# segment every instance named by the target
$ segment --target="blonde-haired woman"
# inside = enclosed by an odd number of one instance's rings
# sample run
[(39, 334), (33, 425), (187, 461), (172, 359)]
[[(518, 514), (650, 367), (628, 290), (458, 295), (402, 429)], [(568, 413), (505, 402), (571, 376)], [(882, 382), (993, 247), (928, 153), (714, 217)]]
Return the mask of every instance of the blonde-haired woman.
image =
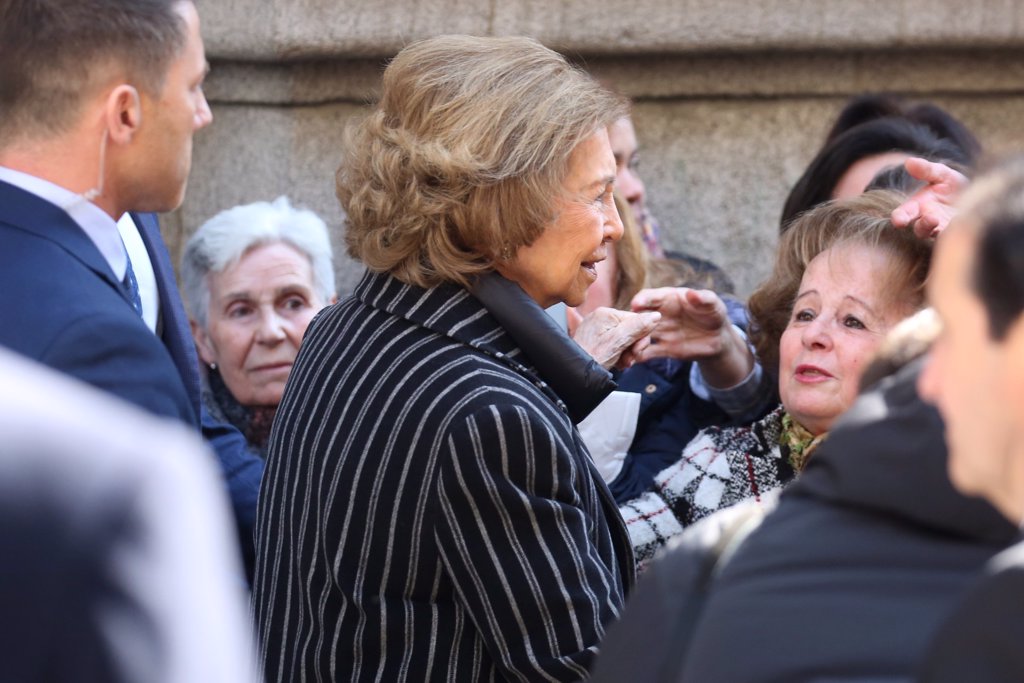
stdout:
[(625, 528), (574, 427), (613, 387), (609, 373), (573, 343), (542, 310), (557, 302), (578, 306), (622, 227), (611, 197), (616, 168), (605, 127), (625, 112), (625, 104), (554, 52), (529, 39), (444, 36), (404, 48), (385, 71), (380, 103), (352, 134), (336, 186), (348, 218), (347, 249), (368, 268), (354, 295), (321, 314), (310, 326), (278, 410), (258, 512), (255, 612), (268, 680), (576, 680), (584, 677), (608, 622), (618, 614), (635, 570)]

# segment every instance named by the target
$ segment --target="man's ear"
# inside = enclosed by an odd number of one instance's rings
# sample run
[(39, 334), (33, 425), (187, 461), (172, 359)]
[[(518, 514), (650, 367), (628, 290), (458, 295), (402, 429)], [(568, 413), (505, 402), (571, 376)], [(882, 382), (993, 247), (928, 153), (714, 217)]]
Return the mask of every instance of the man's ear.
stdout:
[(106, 122), (110, 140), (116, 144), (128, 144), (140, 128), (142, 121), (142, 109), (140, 95), (136, 88), (127, 84), (120, 84), (109, 93), (106, 103)]

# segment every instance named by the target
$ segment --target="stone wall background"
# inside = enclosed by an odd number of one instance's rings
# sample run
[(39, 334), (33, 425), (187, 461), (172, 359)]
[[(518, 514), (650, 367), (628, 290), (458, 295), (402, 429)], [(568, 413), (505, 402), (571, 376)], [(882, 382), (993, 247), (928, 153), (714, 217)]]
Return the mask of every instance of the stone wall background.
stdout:
[(868, 91), (896, 92), (938, 103), (970, 125), (990, 152), (1024, 151), (1024, 4), (1011, 0), (863, 0), (635, 0), (626, 7), (578, 1), (503, 0), (366, 0), (357, 3), (325, 0), (199, 0), (211, 72), (206, 88), (215, 123), (196, 136), (193, 171), (185, 204), (163, 220), (164, 234), (176, 259), (187, 236), (212, 214), (236, 204), (287, 195), (298, 205), (312, 208), (326, 220), (335, 238), (340, 293), (350, 291), (361, 268), (345, 256), (341, 241), (343, 217), (334, 195), (333, 176), (342, 155), (342, 127), (374, 100), (385, 61), (407, 42), (441, 33), (462, 32), (484, 35), (530, 34), (575, 60), (635, 100), (634, 113), (650, 207), (662, 223), (667, 246), (712, 258), (731, 274), (743, 296), (769, 272), (783, 198), (814, 153), (833, 118), (848, 97)]

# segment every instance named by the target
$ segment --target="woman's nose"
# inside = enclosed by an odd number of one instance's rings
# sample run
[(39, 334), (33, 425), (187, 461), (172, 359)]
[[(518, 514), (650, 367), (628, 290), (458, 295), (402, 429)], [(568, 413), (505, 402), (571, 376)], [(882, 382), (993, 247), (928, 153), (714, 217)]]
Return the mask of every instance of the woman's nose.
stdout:
[(622, 236), (624, 231), (624, 227), (620, 216), (614, 202), (608, 202), (605, 207), (604, 211), (605, 215), (604, 232), (605, 240), (618, 241)]
[(261, 316), (260, 323), (256, 331), (257, 339), (260, 343), (269, 344), (278, 343), (286, 338), (284, 323), (281, 317), (274, 313), (269, 313)]
[(616, 185), (617, 189), (626, 200), (631, 205), (637, 202), (642, 202), (644, 198), (645, 190), (643, 183), (637, 174), (631, 168), (627, 167), (618, 173), (616, 181)]
[(821, 315), (808, 324), (803, 331), (802, 339), (803, 343), (806, 348), (822, 348), (826, 349), (831, 348), (833, 340), (829, 324)]

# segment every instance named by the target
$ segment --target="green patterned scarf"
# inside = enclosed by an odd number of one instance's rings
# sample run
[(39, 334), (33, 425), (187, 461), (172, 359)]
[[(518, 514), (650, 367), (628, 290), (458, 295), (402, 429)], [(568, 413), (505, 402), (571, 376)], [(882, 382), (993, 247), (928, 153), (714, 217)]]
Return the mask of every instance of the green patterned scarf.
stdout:
[(807, 429), (794, 420), (788, 412), (784, 412), (781, 421), (782, 428), (779, 437), (779, 444), (788, 447), (789, 452), (788, 461), (795, 472), (801, 472), (815, 449), (827, 438), (827, 432), (816, 436), (812, 435)]

